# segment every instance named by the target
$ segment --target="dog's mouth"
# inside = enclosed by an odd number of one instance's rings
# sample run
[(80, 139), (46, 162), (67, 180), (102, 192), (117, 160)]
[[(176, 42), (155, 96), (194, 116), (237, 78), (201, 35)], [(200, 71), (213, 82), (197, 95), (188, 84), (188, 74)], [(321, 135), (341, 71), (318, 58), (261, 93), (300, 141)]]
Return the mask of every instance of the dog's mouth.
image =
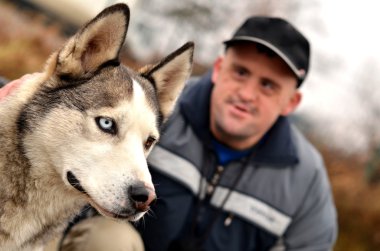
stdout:
[(100, 213), (106, 216), (113, 218), (123, 219), (132, 220), (136, 218), (136, 214), (130, 212), (130, 210), (122, 210), (117, 212), (119, 213), (114, 213), (108, 210), (96, 203), (86, 191), (80, 183), (80, 182), (76, 177), (71, 171), (68, 171), (66, 176), (68, 181), (72, 187), (73, 187), (80, 192), (84, 194), (85, 194), (88, 199), (90, 204)]
[(71, 171), (68, 171), (67, 174), (67, 179), (71, 186), (72, 186), (79, 191), (87, 195), (88, 195), (84, 188), (81, 186), (80, 182)]

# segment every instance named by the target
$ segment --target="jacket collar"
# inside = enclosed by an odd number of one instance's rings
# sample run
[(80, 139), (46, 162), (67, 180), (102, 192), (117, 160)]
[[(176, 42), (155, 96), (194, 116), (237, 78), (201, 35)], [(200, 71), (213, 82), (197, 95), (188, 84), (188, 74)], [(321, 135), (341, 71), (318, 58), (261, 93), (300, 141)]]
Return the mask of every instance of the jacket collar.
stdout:
[[(208, 148), (212, 148), (212, 135), (209, 128), (210, 97), (213, 86), (211, 79), (211, 72), (209, 72), (197, 81), (190, 81), (187, 86), (179, 102), (180, 110), (186, 120), (192, 127), (195, 133), (204, 143)], [(290, 123), (286, 117), (280, 117), (268, 132), (264, 136), (255, 147), (252, 156), (252, 161), (258, 164), (276, 166), (290, 166), (298, 163), (298, 158), (296, 148), (291, 135), (291, 127)]]

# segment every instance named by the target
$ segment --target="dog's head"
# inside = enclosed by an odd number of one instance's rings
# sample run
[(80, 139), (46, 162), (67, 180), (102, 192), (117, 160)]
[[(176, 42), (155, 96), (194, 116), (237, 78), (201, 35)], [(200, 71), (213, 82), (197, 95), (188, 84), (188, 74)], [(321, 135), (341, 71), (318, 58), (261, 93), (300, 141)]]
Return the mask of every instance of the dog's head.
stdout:
[(193, 49), (193, 43), (188, 43), (158, 63), (136, 72), (120, 64), (119, 59), (119, 52), (124, 42), (129, 20), (129, 8), (123, 4), (117, 4), (106, 9), (87, 24), (63, 46), (61, 50), (53, 55), (48, 63), (47, 70), (49, 77), (42, 84), (22, 111), (19, 120), (19, 130), (22, 137), (23, 149), (34, 167), (54, 167), (54, 171), (59, 173), (65, 184), (76, 193), (84, 194), (91, 204), (101, 213), (107, 216), (137, 220), (148, 210), (151, 202), (155, 200), (155, 192), (148, 169), (146, 159), (151, 149), (160, 137), (159, 130), (161, 125), (171, 113), (177, 98), (191, 72)]

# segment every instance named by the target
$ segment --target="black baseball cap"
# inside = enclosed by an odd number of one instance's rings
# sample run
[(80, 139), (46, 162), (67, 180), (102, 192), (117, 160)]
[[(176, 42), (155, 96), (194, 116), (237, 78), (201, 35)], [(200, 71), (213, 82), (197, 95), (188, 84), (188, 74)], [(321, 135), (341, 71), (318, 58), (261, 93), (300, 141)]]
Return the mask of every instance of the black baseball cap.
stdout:
[(310, 49), (310, 45), (307, 39), (291, 24), (283, 19), (272, 17), (255, 16), (247, 19), (238, 29), (230, 40), (224, 41), (225, 46), (231, 46), (238, 42), (245, 41), (249, 41), (260, 44), (268, 48), (284, 60), (284, 61), (294, 73), (298, 80), (298, 87), (302, 84), (307, 74), (309, 66)]

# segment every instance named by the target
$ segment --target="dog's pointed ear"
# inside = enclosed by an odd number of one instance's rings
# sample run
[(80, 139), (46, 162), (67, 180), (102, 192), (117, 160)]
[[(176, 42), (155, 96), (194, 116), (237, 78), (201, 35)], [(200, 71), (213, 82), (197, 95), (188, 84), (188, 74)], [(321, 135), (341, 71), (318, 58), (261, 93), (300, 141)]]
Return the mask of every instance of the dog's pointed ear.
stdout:
[(186, 81), (190, 76), (192, 69), (193, 56), (194, 46), (194, 42), (188, 42), (155, 65), (151, 67), (146, 67), (140, 70), (141, 75), (151, 81), (155, 86), (163, 122), (167, 120), (174, 108), (176, 101), (184, 87)]
[(88, 76), (95, 71), (102, 65), (109, 62), (119, 63), (119, 52), (124, 42), (128, 27), (130, 14), (128, 6), (124, 4), (117, 4), (105, 9), (83, 27), (67, 42), (59, 53), (56, 59), (56, 63), (55, 74), (59, 76), (67, 76), (71, 78), (75, 78), (79, 76), (84, 77)]

